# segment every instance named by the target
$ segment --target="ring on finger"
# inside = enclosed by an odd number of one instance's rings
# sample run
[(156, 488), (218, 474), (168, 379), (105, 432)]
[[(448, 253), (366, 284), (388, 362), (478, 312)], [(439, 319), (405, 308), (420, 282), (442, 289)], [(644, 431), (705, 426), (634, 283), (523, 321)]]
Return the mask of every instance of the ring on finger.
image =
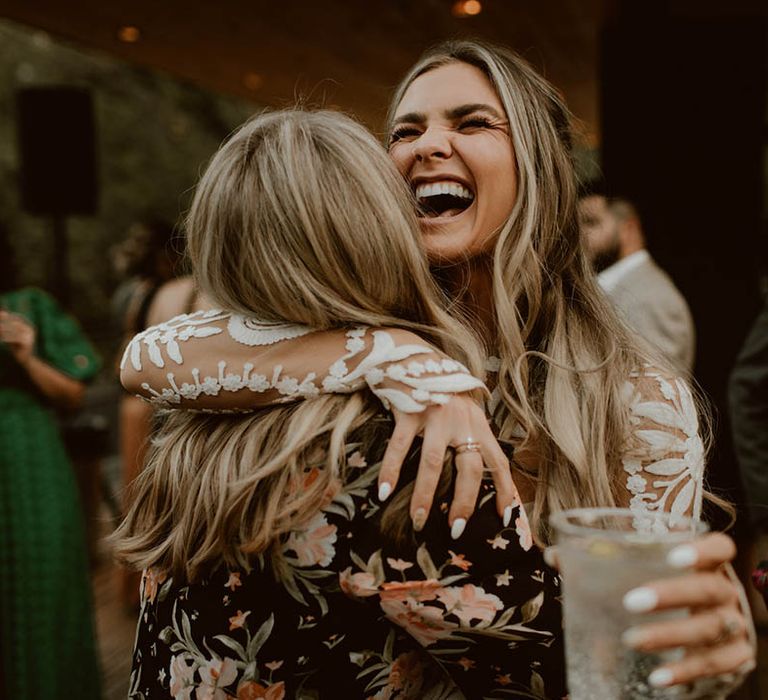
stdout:
[(475, 441), (470, 435), (465, 441), (454, 446), (455, 454), (461, 454), (467, 452), (479, 452), (481, 448), (480, 442)]
[(738, 620), (730, 617), (728, 618), (723, 617), (721, 621), (720, 633), (713, 644), (720, 644), (733, 638), (741, 629), (741, 625)]

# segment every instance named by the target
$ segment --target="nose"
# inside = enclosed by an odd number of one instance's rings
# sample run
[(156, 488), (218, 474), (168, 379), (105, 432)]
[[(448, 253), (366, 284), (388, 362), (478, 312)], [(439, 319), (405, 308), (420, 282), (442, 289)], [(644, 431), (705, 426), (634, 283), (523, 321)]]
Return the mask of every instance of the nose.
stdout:
[(447, 129), (433, 126), (425, 130), (415, 142), (413, 146), (413, 154), (415, 159), (420, 162), (433, 158), (443, 159), (451, 157), (452, 151), (452, 147), (449, 133)]

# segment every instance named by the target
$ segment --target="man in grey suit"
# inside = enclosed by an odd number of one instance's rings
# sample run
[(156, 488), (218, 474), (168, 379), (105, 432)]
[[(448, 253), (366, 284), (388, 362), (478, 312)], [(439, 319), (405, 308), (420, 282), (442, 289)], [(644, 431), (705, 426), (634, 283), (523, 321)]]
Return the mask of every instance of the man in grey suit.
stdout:
[(585, 249), (598, 275), (598, 282), (610, 298), (629, 327), (662, 352), (680, 371), (690, 373), (693, 369), (695, 350), (695, 332), (692, 316), (685, 300), (671, 279), (653, 260), (646, 248), (641, 222), (635, 207), (625, 199), (609, 198), (601, 194), (588, 194), (581, 199), (579, 205), (580, 223)]

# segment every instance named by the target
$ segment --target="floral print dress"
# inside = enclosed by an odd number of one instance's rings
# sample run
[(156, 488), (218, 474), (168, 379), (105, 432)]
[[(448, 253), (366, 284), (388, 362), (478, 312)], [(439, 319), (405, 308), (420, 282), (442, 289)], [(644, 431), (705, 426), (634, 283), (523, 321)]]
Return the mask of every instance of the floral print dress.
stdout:
[[(218, 570), (207, 579), (190, 585), (175, 582), (158, 570), (145, 571), (130, 693), (132, 699), (169, 698), (196, 700), (311, 698), (560, 698), (565, 695), (558, 575), (544, 564), (540, 550), (533, 545), (526, 515), (519, 503), (509, 527), (503, 528), (496, 512), (492, 482), (484, 483), (476, 511), (459, 541), (451, 540), (445, 498), (437, 500), (425, 528), (403, 544), (391, 540), (381, 532), (381, 517), (388, 504), (381, 505), (376, 497), (377, 475), (391, 423), (384, 418), (367, 427), (359, 440), (347, 445), (348, 477), (332, 498), (305, 526), (282, 539), (276, 565), (268, 554), (256, 559), (252, 571)], [(414, 479), (419, 456), (416, 448), (405, 467), (404, 480)]]

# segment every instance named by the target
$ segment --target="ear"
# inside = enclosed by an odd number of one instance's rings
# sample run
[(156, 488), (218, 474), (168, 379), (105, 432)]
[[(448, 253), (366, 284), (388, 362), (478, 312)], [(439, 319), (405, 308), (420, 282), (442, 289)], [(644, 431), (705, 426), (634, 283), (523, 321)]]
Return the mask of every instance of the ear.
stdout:
[(619, 222), (619, 235), (622, 245), (628, 247), (635, 247), (644, 244), (644, 237), (640, 221), (636, 216), (631, 216)]

